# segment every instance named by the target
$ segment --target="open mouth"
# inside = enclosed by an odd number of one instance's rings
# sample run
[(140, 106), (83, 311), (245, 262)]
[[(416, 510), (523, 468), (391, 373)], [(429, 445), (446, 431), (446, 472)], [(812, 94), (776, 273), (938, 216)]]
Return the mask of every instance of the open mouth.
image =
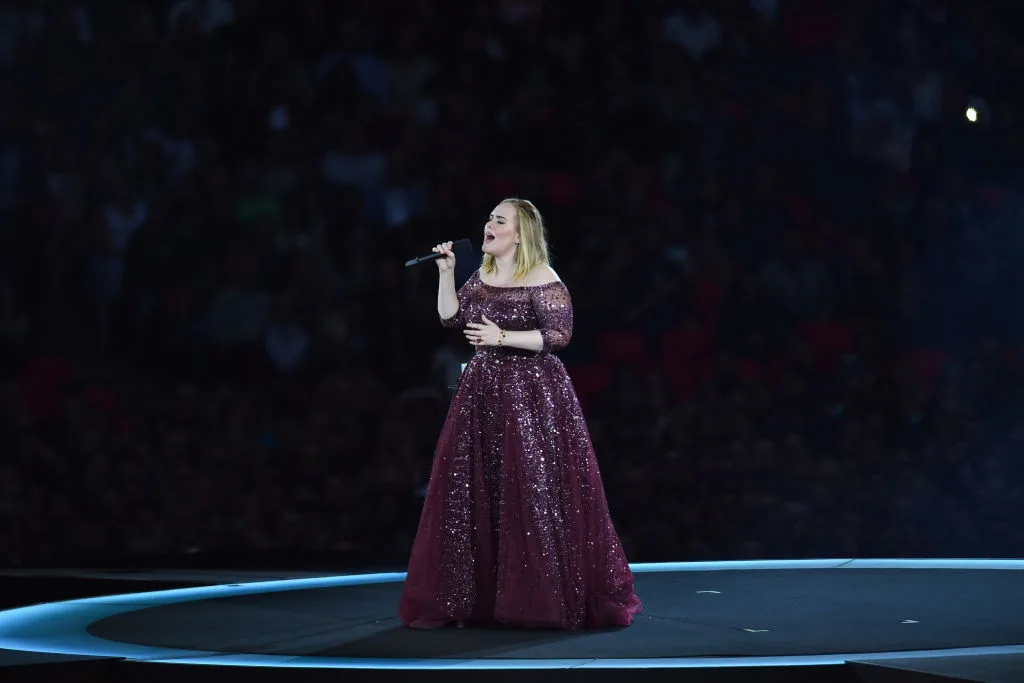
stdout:
[(489, 233), (485, 233), (484, 240), (484, 244), (489, 243), (494, 241), (495, 240), (495, 236), (494, 235)]

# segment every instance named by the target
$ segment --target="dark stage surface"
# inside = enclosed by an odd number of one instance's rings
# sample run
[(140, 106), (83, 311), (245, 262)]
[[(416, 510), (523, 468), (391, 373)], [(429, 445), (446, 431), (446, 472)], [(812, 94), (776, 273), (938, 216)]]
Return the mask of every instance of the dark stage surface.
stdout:
[(231, 584), (89, 599), (0, 613), (0, 648), (46, 650), (66, 656), (89, 656), (138, 661), (262, 667), (347, 668), (346, 675), (375, 672), (515, 670), (533, 678), (545, 671), (587, 670), (592, 677), (628, 667), (645, 677), (686, 674), (693, 680), (732, 673), (725, 681), (771, 669), (772, 677), (755, 680), (859, 680), (848, 662), (869, 662), (898, 670), (917, 666), (917, 671), (964, 670), (991, 657), (1020, 657), (1024, 646), (1024, 561), (819, 560), (815, 561), (637, 565), (635, 581), (645, 609), (629, 629), (577, 633), (446, 628), (430, 631), (403, 629), (394, 615), (401, 589), (400, 573), (253, 582), (238, 576)]
[(723, 656), (783, 656), (1024, 644), (1024, 572), (992, 570), (981, 583), (973, 570), (930, 570), (921, 573), (902, 570), (768, 570), (637, 574), (637, 590), (645, 600), (645, 610), (632, 627), (623, 630), (578, 633), (444, 629), (424, 632), (400, 627), (393, 615), (402, 584), (392, 583), (256, 594), (150, 607), (102, 619), (89, 627), (89, 633), (104, 639), (169, 648), (337, 657), (576, 658), (582, 659)]

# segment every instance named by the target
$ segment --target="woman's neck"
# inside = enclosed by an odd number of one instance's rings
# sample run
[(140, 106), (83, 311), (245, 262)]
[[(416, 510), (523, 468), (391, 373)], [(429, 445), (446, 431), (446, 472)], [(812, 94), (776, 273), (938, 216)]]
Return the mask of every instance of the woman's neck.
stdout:
[(512, 281), (516, 266), (515, 251), (503, 256), (495, 258), (496, 274), (496, 278), (500, 281)]

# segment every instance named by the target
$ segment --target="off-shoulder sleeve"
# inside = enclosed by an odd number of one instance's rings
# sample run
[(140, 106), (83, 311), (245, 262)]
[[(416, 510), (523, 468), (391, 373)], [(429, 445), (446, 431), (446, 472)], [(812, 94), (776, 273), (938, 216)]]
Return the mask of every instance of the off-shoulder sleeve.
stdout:
[(461, 286), (457, 292), (457, 296), (459, 303), (459, 308), (455, 315), (446, 319), (442, 318), (440, 321), (443, 327), (448, 328), (458, 328), (465, 327), (466, 322), (464, 310), (466, 302), (477, 281), (476, 274)]
[(532, 289), (532, 303), (534, 311), (540, 322), (540, 329), (543, 340), (543, 350), (550, 352), (558, 351), (565, 348), (571, 339), (573, 327), (573, 312), (570, 294), (566, 286), (561, 282), (554, 282), (547, 285)]

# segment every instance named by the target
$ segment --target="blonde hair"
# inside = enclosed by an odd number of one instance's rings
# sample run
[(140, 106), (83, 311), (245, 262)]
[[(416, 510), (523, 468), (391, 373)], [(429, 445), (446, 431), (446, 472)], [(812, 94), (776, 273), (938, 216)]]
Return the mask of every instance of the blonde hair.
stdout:
[[(542, 216), (534, 204), (528, 200), (516, 198), (506, 198), (499, 204), (509, 204), (515, 208), (517, 217), (517, 230), (519, 237), (516, 256), (516, 266), (513, 275), (514, 280), (522, 278), (538, 265), (550, 265), (548, 252), (546, 231)], [(481, 266), (482, 272), (493, 276), (497, 271), (497, 264), (493, 255), (485, 254)]]

